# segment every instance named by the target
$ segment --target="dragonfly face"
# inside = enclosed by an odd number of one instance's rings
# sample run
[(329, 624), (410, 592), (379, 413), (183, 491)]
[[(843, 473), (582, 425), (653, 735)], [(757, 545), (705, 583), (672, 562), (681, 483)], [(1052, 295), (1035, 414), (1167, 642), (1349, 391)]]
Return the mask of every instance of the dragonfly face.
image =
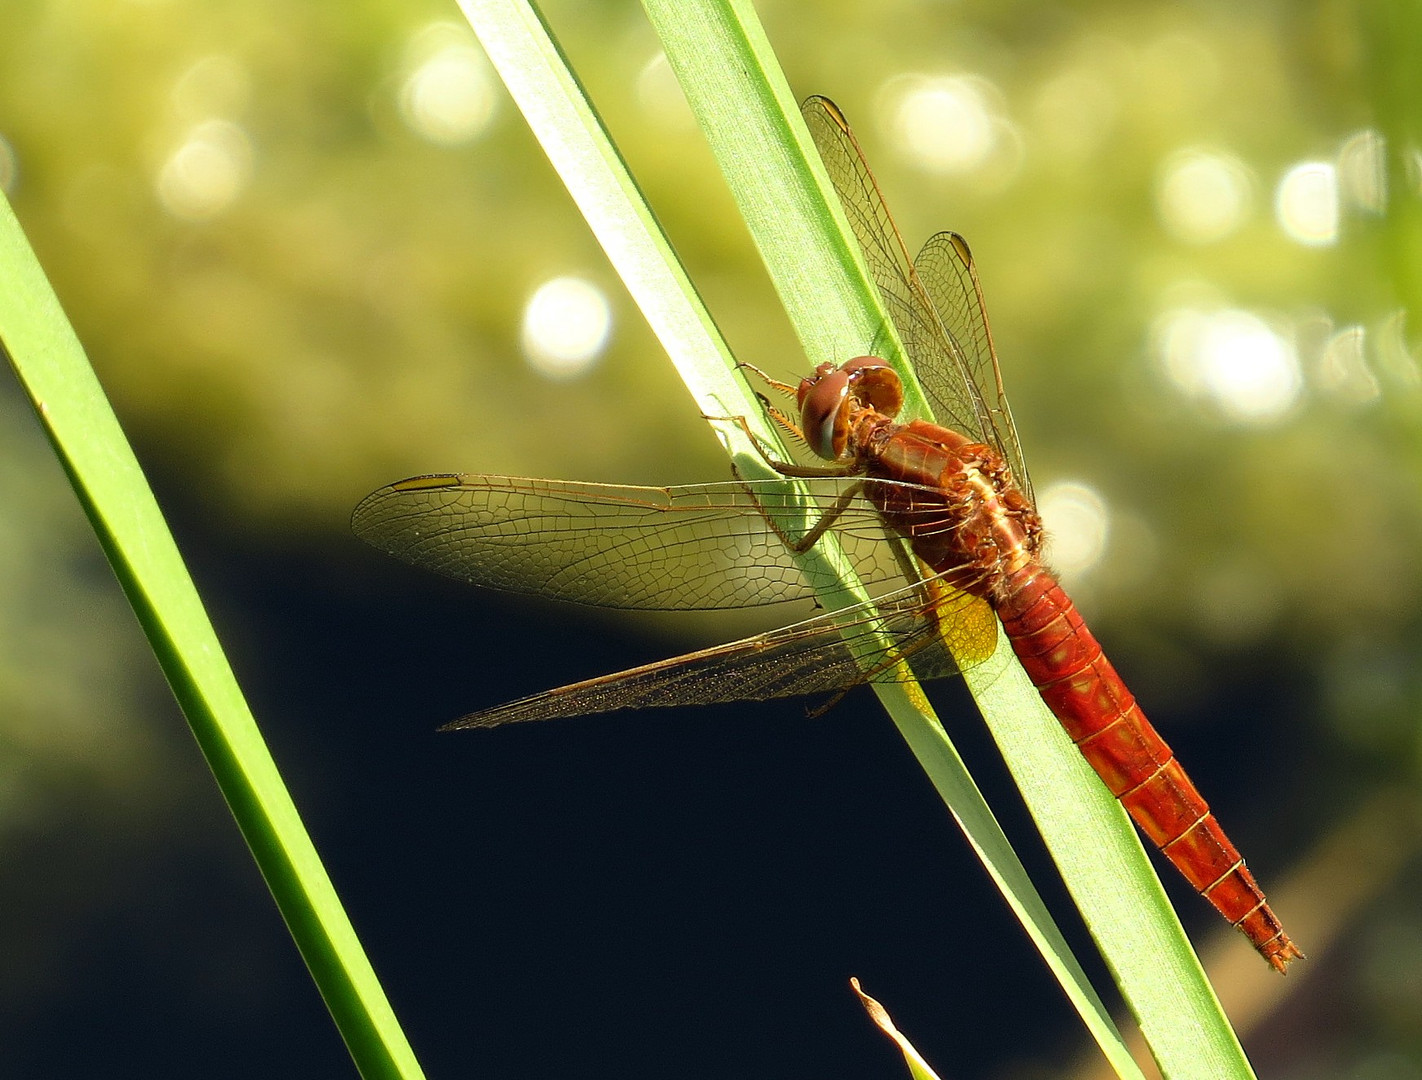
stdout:
[(856, 415), (870, 410), (889, 419), (896, 416), (903, 403), (902, 383), (896, 372), (882, 359), (871, 356), (860, 356), (838, 366), (828, 363), (819, 365), (813, 375), (802, 380), (796, 393), (801, 413), (801, 429), (814, 452), (826, 460), (839, 461), (854, 457), (850, 436), (855, 427), (853, 420)]

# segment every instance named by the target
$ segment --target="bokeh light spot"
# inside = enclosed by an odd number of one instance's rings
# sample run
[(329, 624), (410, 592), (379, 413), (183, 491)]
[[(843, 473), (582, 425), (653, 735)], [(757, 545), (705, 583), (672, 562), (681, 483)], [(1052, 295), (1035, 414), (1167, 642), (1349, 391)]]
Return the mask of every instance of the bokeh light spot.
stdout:
[(184, 142), (173, 152), (161, 167), (156, 182), (156, 190), (161, 205), (171, 216), (190, 221), (199, 221), (213, 218), (230, 207), (245, 189), (251, 177), (252, 157), (250, 143), (244, 130), (228, 120), (206, 120), (192, 128)]
[(1156, 193), (1158, 213), (1164, 226), (1176, 238), (1190, 243), (1205, 244), (1223, 239), (1237, 230), (1250, 216), (1253, 191), (1253, 178), (1247, 166), (1234, 155), (1202, 148), (1190, 148), (1173, 154), (1162, 167)]
[(1038, 507), (1049, 537), (1049, 558), (1056, 570), (1064, 576), (1081, 575), (1095, 567), (1101, 560), (1106, 550), (1110, 526), (1110, 513), (1106, 502), (1095, 489), (1083, 483), (1065, 481), (1052, 484), (1038, 494)]
[(1422, 389), (1422, 371), (1411, 351), (1407, 339), (1407, 311), (1398, 308), (1383, 319), (1375, 336), (1379, 372), (1391, 385), (1410, 392)]
[(1382, 213), (1387, 207), (1387, 182), (1384, 138), (1374, 129), (1363, 129), (1346, 139), (1339, 152), (1338, 169), (1338, 180), (1342, 196), (1351, 204), (1369, 213)]
[(1227, 419), (1240, 423), (1267, 424), (1281, 419), (1295, 405), (1302, 390), (1302, 379), (1294, 345), (1257, 315), (1236, 308), (1209, 312), (1186, 308), (1168, 312), (1156, 325), (1158, 355), (1171, 382), (1189, 396), (1209, 399)]
[(565, 380), (581, 376), (591, 369), (602, 354), (609, 340), (612, 327), (611, 307), (604, 293), (592, 283), (577, 277), (564, 276), (548, 280), (535, 291), (524, 309), (522, 328), (522, 344), (529, 366), (548, 379)]
[(984, 164), (996, 147), (998, 134), (990, 91), (981, 80), (967, 76), (904, 76), (889, 82), (884, 91), (884, 112), (890, 137), (901, 152), (919, 167), (931, 172), (954, 174), (969, 172)]
[(212, 54), (194, 63), (177, 79), (170, 92), (170, 101), (175, 114), (183, 119), (195, 122), (213, 116), (238, 116), (245, 110), (250, 96), (250, 77), (246, 68), (241, 62), (226, 54)]
[(1321, 389), (1345, 403), (1353, 405), (1366, 405), (1378, 400), (1381, 394), (1379, 383), (1368, 366), (1365, 356), (1366, 335), (1363, 326), (1348, 326), (1334, 333), (1325, 344), (1319, 359), (1318, 382)]
[(12, 145), (0, 134), (0, 190), (7, 194), (12, 193), (15, 189), (18, 182), (18, 160)]
[(493, 119), (496, 101), (495, 88), (488, 60), (471, 44), (452, 43), (443, 46), (419, 64), (402, 85), (399, 102), (401, 116), (408, 127), (425, 140), (439, 145), (452, 146), (471, 142), (483, 134)]
[(1336, 241), (1339, 227), (1339, 191), (1337, 169), (1327, 162), (1305, 162), (1290, 169), (1279, 183), (1275, 201), (1276, 217), (1285, 234), (1298, 243), (1313, 246), (1329, 245)]

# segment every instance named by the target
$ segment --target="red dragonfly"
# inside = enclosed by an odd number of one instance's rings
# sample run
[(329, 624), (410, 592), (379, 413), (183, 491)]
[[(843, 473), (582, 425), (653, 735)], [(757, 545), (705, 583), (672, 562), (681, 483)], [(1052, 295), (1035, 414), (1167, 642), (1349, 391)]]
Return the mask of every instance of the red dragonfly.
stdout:
[(766, 380), (797, 399), (798, 421), (771, 407), (769, 415), (830, 465), (769, 464), (783, 475), (802, 478), (810, 495), (789, 493), (781, 480), (644, 488), (470, 474), (415, 477), (381, 488), (356, 507), (352, 527), (367, 542), (412, 563), (479, 585), (610, 607), (650, 609), (717, 609), (810, 598), (820, 584), (795, 558), (833, 530), (866, 584), (884, 591), (872, 600), (751, 638), (544, 692), (464, 717), (448, 726), (467, 729), (633, 708), (841, 693), (865, 681), (900, 679), (904, 661), (919, 680), (955, 675), (966, 657), (990, 655), (995, 620), (982, 617), (990, 605), (1033, 683), (1083, 754), (1149, 839), (1279, 972), (1302, 954), (1286, 935), (1234, 845), (1104, 655), (1074, 605), (1039, 557), (1043, 536), (1003, 389), (973, 260), (964, 239), (950, 231), (934, 235), (912, 261), (843, 113), (825, 98), (807, 100), (804, 115), (896, 328), (939, 421), (898, 423), (902, 381), (883, 359), (867, 356), (821, 366), (796, 386)]

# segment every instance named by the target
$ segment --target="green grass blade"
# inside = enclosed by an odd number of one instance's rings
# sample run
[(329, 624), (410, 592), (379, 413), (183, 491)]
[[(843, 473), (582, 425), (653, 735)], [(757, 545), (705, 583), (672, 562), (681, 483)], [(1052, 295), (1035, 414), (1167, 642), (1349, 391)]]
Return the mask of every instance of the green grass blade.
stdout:
[[(967, 681), (1084, 918), (1166, 1077), (1251, 1077), (1253, 1072), (1126, 816), (1073, 746), (1000, 640), (999, 659), (968, 672)], [(876, 300), (863, 301), (862, 271), (840, 217), (811, 205), (805, 194), (815, 189), (832, 202), (829, 185), (799, 121), (799, 111), (750, 4), (741, 0), (692, 4), (670, 0), (644, 0), (689, 100), (707, 135), (812, 363), (844, 358), (819, 351), (827, 344), (871, 341), (884, 316)], [(1071, 982), (1063, 982), (1085, 1018), (1097, 1006)], [(819, 237), (832, 221), (844, 237)], [(861, 298), (847, 309), (846, 297)]]
[[(758, 424), (761, 411), (739, 380), (729, 377), (730, 355), (546, 27), (531, 7), (508, 0), (462, 0), (462, 7), (499, 73), (621, 276), (707, 415), (743, 415)], [(1104, 1008), (1082, 974), (948, 738), (915, 689), (891, 684), (876, 689), (1002, 890), (1122, 1076), (1139, 1076)], [(821, 192), (825, 181), (806, 168), (808, 140), (787, 90), (780, 95), (790, 111), (747, 105), (747, 98), (776, 103), (765, 78), (740, 83), (723, 57), (703, 71), (704, 85), (721, 106), (720, 119), (732, 133), (717, 152), (729, 145), (745, 176), (753, 230), (773, 230), (779, 222), (834, 217)], [(871, 340), (874, 332), (839, 318), (842, 311), (863, 313), (866, 302), (877, 297), (865, 279), (855, 284), (840, 272), (854, 261), (852, 239), (822, 224), (778, 236), (792, 256), (771, 268), (782, 291), (798, 295), (797, 308), (834, 315), (820, 324), (829, 332), (816, 336), (814, 319), (796, 319), (813, 360), (842, 358), (849, 343)], [(680, 47), (693, 53), (720, 40), (716, 33), (699, 36), (687, 5), (675, 4), (652, 16), (687, 30), (679, 40), (661, 24), (671, 55)], [(780, 183), (756, 184), (767, 175), (763, 160), (785, 160), (784, 143), (802, 139), (798, 164), (778, 176)], [(756, 470), (758, 461), (733, 428), (721, 430), (743, 471)], [(768, 119), (770, 127), (734, 124), (734, 118), (752, 116)], [(798, 201), (799, 210), (782, 214), (777, 199)], [(842, 289), (837, 300), (826, 300), (825, 287)], [(820, 267), (798, 276), (796, 267)]]
[(219, 785), (363, 1077), (417, 1079), (422, 1073), (366, 958), (254, 722), (150, 490), (91, 367), (8, 203), (0, 198), (0, 341), (36, 410), (161, 665)]

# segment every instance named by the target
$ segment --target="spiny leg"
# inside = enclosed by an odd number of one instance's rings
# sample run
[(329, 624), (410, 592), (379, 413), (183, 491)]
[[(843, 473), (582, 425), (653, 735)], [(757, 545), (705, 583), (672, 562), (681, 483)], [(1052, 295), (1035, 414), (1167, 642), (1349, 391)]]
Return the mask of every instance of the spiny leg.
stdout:
[(743, 361), (738, 361), (736, 367), (750, 371), (770, 387), (787, 395), (793, 397), (797, 395), (798, 389), (794, 384), (786, 383), (775, 379), (753, 364)]
[[(743, 431), (767, 465), (777, 473), (788, 478), (838, 478), (852, 475), (859, 470), (853, 465), (807, 466), (780, 460), (775, 455), (774, 448), (753, 430), (744, 416), (704, 417), (704, 419), (734, 423)], [(804, 554), (818, 541), (863, 490), (863, 483), (854, 483), (841, 492), (834, 502), (804, 534), (797, 539), (787, 534), (771, 514), (761, 511), (770, 528), (793, 554)], [(786, 433), (802, 443), (808, 442), (800, 428), (762, 393), (754, 391), (769, 418)], [(772, 388), (790, 395), (796, 394), (796, 387), (772, 378), (762, 370), (747, 362), (738, 362), (737, 366), (750, 371)], [(743, 479), (733, 463), (732, 470), (738, 480)]]
[[(762, 392), (752, 389), (766, 414), (781, 430), (802, 445), (808, 445), (808, 441), (800, 427), (789, 414), (773, 403)], [(790, 397), (798, 397), (798, 389), (794, 385), (774, 379), (770, 375), (754, 365), (743, 361), (737, 361), (737, 367), (751, 372), (768, 386)]]
[[(753, 431), (744, 416), (717, 416), (702, 414), (703, 419), (715, 422), (726, 422), (736, 424), (750, 440), (768, 467), (783, 476), (794, 478), (829, 478), (851, 476), (861, 471), (855, 463), (824, 466), (808, 466), (782, 461), (774, 456), (774, 449), (768, 442)], [(779, 417), (778, 422), (784, 425), (788, 431), (804, 442), (804, 435), (787, 419)]]
[[(863, 491), (862, 481), (846, 487), (831, 506), (824, 510), (814, 524), (798, 539), (793, 538), (782, 529), (772, 514), (768, 513), (748, 487), (746, 493), (751, 494), (771, 530), (793, 554), (803, 554), (815, 544)], [(731, 469), (737, 480), (743, 480), (733, 464)]]

